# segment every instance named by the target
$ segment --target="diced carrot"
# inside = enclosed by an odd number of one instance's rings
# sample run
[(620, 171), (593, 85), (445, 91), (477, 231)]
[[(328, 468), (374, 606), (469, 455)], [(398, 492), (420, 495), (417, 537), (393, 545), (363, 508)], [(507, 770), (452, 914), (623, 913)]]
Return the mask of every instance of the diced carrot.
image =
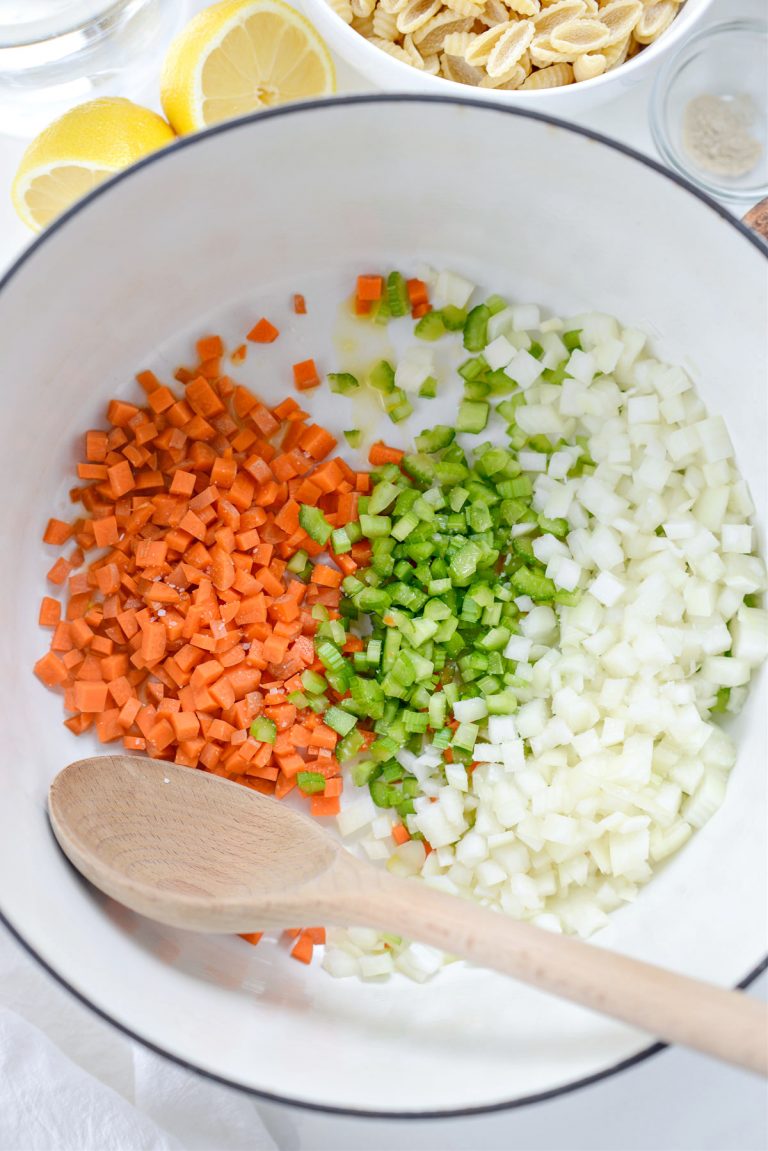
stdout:
[(338, 797), (327, 797), (323, 795), (317, 794), (312, 796), (310, 811), (312, 816), (317, 817), (328, 817), (338, 815), (341, 809), (340, 802)]
[(264, 317), (258, 321), (247, 335), (247, 339), (252, 342), (263, 343), (271, 343), (275, 341), (279, 334), (279, 330)]
[(85, 454), (88, 461), (99, 463), (103, 463), (106, 458), (107, 450), (107, 434), (102, 430), (91, 430), (86, 432), (85, 441)]
[(224, 352), (224, 346), (221, 337), (215, 335), (204, 337), (196, 341), (196, 352), (199, 360), (203, 361), (222, 356)]
[(72, 526), (62, 521), (52, 517), (48, 522), (43, 538), (44, 542), (50, 544), (59, 546), (65, 543), (69, 539), (72, 534)]
[(400, 845), (410, 840), (411, 836), (404, 824), (396, 824), (392, 829), (392, 838), (396, 844)]
[(319, 385), (321, 381), (314, 359), (309, 359), (297, 363), (293, 365), (293, 370), (294, 384), (297, 390), (302, 391), (311, 389)]
[(301, 294), (296, 293), (293, 297), (293, 309), (295, 314), (301, 315), (306, 314), (307, 309), (306, 306), (305, 297)]
[(263, 937), (263, 932), (254, 932), (252, 933), (240, 933), (240, 938), (253, 945), (257, 945)]
[(315, 460), (324, 459), (337, 445), (338, 440), (325, 429), (317, 425), (310, 425), (303, 433), (299, 441), (299, 447)]
[(59, 622), (61, 617), (61, 604), (56, 600), (48, 596), (44, 596), (41, 602), (38, 620), (39, 626), (44, 627), (55, 628)]
[(375, 467), (391, 463), (399, 464), (405, 454), (402, 450), (391, 447), (383, 443), (383, 441), (377, 441), (369, 448), (369, 462)]
[(313, 952), (313, 942), (310, 936), (305, 932), (300, 934), (296, 942), (291, 950), (291, 956), (297, 960), (306, 964), (311, 963)]
[(384, 281), (382, 276), (370, 275), (359, 275), (357, 281), (356, 296), (359, 301), (368, 303), (378, 301), (382, 297)]

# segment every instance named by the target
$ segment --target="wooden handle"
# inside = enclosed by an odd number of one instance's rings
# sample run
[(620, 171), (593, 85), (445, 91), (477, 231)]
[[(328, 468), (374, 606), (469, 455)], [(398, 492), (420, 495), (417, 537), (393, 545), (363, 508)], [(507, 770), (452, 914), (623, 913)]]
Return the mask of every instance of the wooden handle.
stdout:
[(653, 966), (567, 936), (558, 935), (442, 893), (424, 884), (377, 873), (378, 885), (366, 866), (363, 882), (351, 874), (352, 867), (335, 891), (336, 912), (344, 903), (344, 921), (397, 932), (522, 981), (642, 1029), (654, 1036), (690, 1047), (761, 1074), (768, 1075), (768, 1007), (737, 992), (727, 990)]
[(768, 198), (764, 198), (744, 215), (742, 222), (759, 235), (764, 241), (768, 242)]

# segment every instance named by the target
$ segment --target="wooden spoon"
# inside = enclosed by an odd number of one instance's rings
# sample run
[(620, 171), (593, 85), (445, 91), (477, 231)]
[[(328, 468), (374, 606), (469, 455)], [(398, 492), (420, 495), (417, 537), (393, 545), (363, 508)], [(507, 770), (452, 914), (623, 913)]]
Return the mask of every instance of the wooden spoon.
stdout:
[(148, 758), (116, 755), (84, 759), (65, 768), (52, 783), (49, 796), (50, 819), (58, 842), (75, 867), (100, 890), (142, 915), (166, 924), (195, 931), (234, 933), (317, 924), (369, 926), (419, 940), (650, 1032), (763, 1074), (768, 1074), (768, 1013), (766, 1006), (746, 997), (508, 917), (410, 880), (397, 878), (354, 857), (316, 823), (288, 806), (216, 776)]

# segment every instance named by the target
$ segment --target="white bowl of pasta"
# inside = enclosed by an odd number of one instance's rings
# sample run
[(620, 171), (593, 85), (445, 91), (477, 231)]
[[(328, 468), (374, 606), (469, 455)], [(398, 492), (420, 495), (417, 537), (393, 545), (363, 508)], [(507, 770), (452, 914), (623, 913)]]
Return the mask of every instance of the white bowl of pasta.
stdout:
[(305, 11), (341, 58), (372, 82), (386, 90), (414, 91), (475, 96), (482, 99), (557, 112), (604, 103), (644, 78), (659, 59), (688, 36), (712, 0), (557, 0), (553, 3), (542, 0), (302, 0)]

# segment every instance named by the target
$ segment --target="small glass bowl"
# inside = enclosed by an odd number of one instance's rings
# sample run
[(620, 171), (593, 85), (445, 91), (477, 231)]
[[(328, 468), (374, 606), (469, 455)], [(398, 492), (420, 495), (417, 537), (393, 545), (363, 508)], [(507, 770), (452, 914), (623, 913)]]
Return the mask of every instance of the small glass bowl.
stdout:
[[(665, 162), (711, 195), (726, 200), (753, 203), (768, 195), (768, 24), (746, 20), (714, 25), (690, 37), (678, 51), (663, 63), (655, 81), (650, 104), (650, 124), (655, 144)], [(691, 104), (700, 97), (712, 97), (708, 112), (728, 119), (734, 115), (743, 117), (743, 132), (756, 144), (754, 161), (742, 160), (749, 170), (727, 174), (721, 159), (710, 157), (705, 136), (698, 137), (703, 149), (691, 145), (691, 120), (702, 103)]]

